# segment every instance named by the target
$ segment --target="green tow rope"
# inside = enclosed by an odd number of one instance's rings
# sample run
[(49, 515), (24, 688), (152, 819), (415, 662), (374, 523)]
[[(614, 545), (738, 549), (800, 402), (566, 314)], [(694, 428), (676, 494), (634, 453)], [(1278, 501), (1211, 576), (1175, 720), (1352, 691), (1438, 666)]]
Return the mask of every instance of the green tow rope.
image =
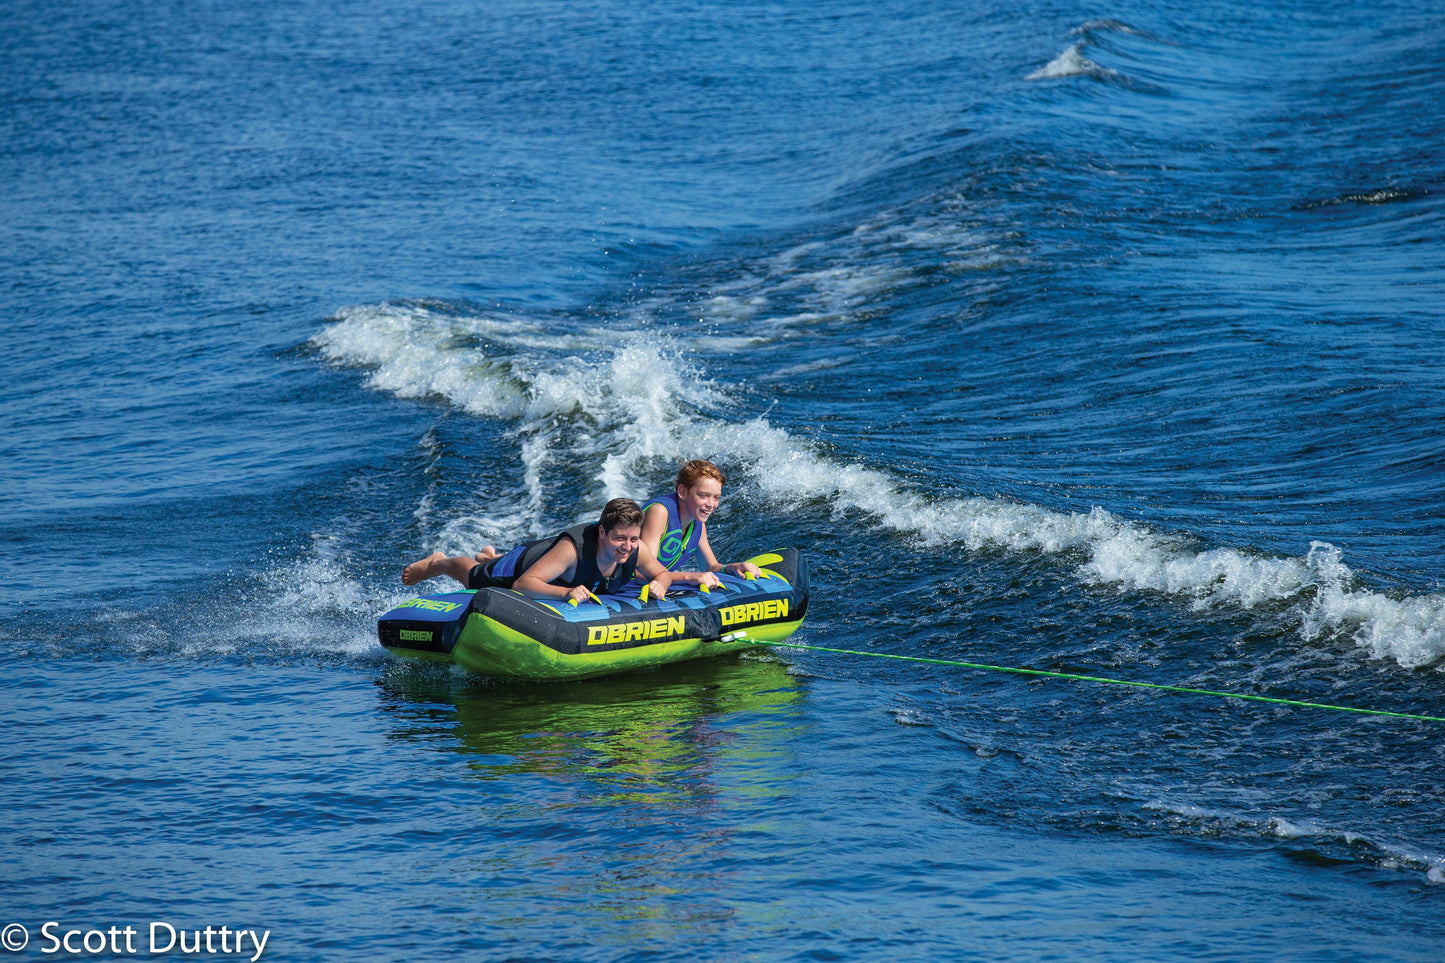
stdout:
[(1445, 717), (1377, 710), (1203, 689), (1024, 668), (989, 665), (959, 661), (816, 646), (790, 642), (771, 642), (771, 646), (957, 667), (1039, 677), (1127, 686), (1179, 693), (1245, 700), (1283, 705), (1434, 722), (1445, 722)]

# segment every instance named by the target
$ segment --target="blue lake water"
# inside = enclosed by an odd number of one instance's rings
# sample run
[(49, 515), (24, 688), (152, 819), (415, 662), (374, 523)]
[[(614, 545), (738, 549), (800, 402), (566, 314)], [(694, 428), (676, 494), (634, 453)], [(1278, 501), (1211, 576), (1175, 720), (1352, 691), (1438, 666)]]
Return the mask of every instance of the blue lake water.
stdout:
[(1445, 724), (794, 649), (567, 685), (509, 684), (397, 661), (375, 642), (375, 617), (408, 596), (399, 568), (426, 552), (508, 544), (589, 518), (606, 498), (665, 490), (680, 460), (708, 456), (730, 475), (710, 540), (729, 558), (792, 544), (809, 557), (814, 587), (803, 645), (1058, 672), (1445, 717), (1445, 200), (1445, 21), (1437, 4), (1125, 4), (508, 2), (127, 4), (16, 2), (0, 8), (0, 264), (9, 375), (0, 385), (0, 705), (4, 705), (1, 924), (27, 927), (20, 959), (54, 959), (43, 933), (168, 925), (268, 931), (264, 960), (1005, 959), (1438, 960), (1445, 956)]

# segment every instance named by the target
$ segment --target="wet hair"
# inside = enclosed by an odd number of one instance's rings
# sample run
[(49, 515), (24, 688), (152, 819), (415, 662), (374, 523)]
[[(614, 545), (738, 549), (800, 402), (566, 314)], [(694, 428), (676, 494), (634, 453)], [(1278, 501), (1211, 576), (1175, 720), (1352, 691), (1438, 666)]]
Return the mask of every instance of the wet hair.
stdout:
[(677, 477), (676, 485), (689, 490), (704, 478), (710, 478), (715, 480), (721, 485), (725, 484), (726, 479), (721, 470), (713, 463), (704, 459), (694, 459), (682, 465)]
[(601, 530), (610, 532), (621, 526), (630, 527), (634, 526), (641, 527), (643, 520), (643, 512), (636, 501), (626, 498), (617, 498), (609, 501), (604, 507), (599, 522)]

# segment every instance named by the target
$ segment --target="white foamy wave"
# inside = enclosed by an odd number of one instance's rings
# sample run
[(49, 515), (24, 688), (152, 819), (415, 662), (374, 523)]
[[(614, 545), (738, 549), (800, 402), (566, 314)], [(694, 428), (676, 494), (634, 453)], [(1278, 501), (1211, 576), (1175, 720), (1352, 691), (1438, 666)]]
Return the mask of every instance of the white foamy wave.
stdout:
[[(514, 498), (493, 499), (502, 510), (453, 517), (438, 534), (444, 550), (472, 552), (480, 539), (504, 542), (529, 535), (544, 506), (543, 478), (551, 465), (596, 464), (596, 493), (607, 498), (635, 492), (657, 458), (675, 460), (683, 450), (692, 412), (722, 403), (722, 396), (649, 328), (540, 336), (537, 323), (451, 315), (406, 303), (344, 309), (312, 342), (330, 361), (374, 369), (367, 386), (405, 398), (433, 398), (475, 415), (503, 418), (517, 422), (525, 489)], [(426, 523), (436, 511), (429, 496), (417, 510), (417, 521)], [(476, 344), (481, 338), (489, 345), (489, 357)]]
[(960, 543), (972, 551), (1031, 552), (1081, 558), (1076, 570), (1084, 583), (1176, 597), (1199, 609), (1232, 608), (1248, 610), (1264, 604), (1287, 604), (1294, 612), (1300, 634), (1309, 640), (1343, 633), (1378, 658), (1391, 658), (1407, 668), (1428, 665), (1445, 657), (1445, 598), (1432, 596), (1398, 599), (1355, 585), (1355, 577), (1335, 547), (1316, 541), (1305, 557), (1271, 557), (1229, 548), (1194, 551), (1186, 539), (1153, 531), (1098, 508), (1086, 513), (1065, 513), (1023, 503), (981, 497), (933, 500), (906, 489), (884, 472), (839, 462), (815, 453), (787, 433), (759, 418), (741, 425), (710, 423), (677, 438), (689, 450), (713, 451), (732, 464), (759, 466), (750, 483), (769, 501), (785, 507), (822, 497), (832, 504), (836, 513), (863, 512), (884, 528), (912, 537), (924, 546)]
[[(1361, 586), (1334, 547), (1315, 541), (1303, 557), (1275, 557), (1231, 548), (1195, 549), (1189, 539), (1158, 532), (1100, 509), (1076, 514), (997, 498), (932, 499), (908, 488), (885, 471), (840, 461), (760, 417), (737, 423), (710, 413), (726, 408), (730, 400), (645, 327), (613, 331), (608, 339), (563, 335), (538, 338), (538, 325), (451, 317), (405, 306), (352, 309), (318, 338), (330, 358), (387, 368), (399, 343), (420, 366), (451, 372), (446, 378), (395, 367), (388, 378), (372, 377), (371, 386), (407, 397), (428, 393), (466, 410), (515, 420), (520, 439), (524, 487), (492, 514), (458, 514), (438, 534), (445, 550), (460, 554), (475, 551), (483, 542), (508, 543), (534, 533), (546, 505), (542, 481), (552, 467), (591, 466), (594, 489), (588, 502), (647, 490), (659, 466), (705, 455), (743, 473), (755, 498), (782, 508), (825, 499), (839, 516), (862, 514), (879, 528), (906, 536), (922, 547), (959, 544), (972, 551), (1033, 552), (1069, 560), (1083, 583), (1174, 598), (1199, 609), (1275, 607), (1290, 614), (1305, 640), (1344, 635), (1374, 655), (1413, 668), (1445, 658), (1445, 600), (1438, 596), (1396, 598)], [(456, 338), (457, 329), (485, 333), (495, 352), (510, 353), (505, 365), (476, 364), (474, 341)], [(509, 397), (506, 405), (477, 405), (476, 398)]]
[[(535, 322), (449, 314), (406, 303), (344, 308), (311, 342), (330, 361), (374, 369), (367, 386), (407, 398), (435, 397), (472, 414), (519, 419), (530, 429), (564, 415), (578, 415), (599, 425), (644, 414), (676, 400), (707, 404), (715, 396), (703, 381), (675, 374), (686, 367), (677, 354), (668, 355), (645, 331), (614, 330), (545, 334)], [(492, 347), (486, 350), (476, 344), (483, 340)]]
[(368, 386), (406, 398), (442, 397), (473, 414), (504, 416), (518, 414), (525, 395), (505, 360), (488, 357), (481, 348), (472, 347), (448, 350), (446, 346), (483, 335), (493, 326), (484, 318), (459, 319), (418, 306), (387, 304), (341, 309), (336, 320), (311, 340), (329, 360), (373, 368)]
[(1118, 72), (1108, 68), (1101, 67), (1083, 54), (1084, 45), (1081, 43), (1072, 45), (1044, 66), (1028, 74), (1025, 79), (1030, 81), (1081, 76), (1090, 76), (1098, 78), (1115, 78), (1119, 76)]
[(1306, 613), (1302, 631), (1309, 638), (1347, 626), (1357, 626), (1352, 633), (1353, 640), (1377, 658), (1392, 658), (1404, 666), (1413, 668), (1432, 664), (1445, 655), (1445, 599), (1435, 596), (1397, 599), (1372, 591), (1353, 591), (1338, 583), (1321, 584), (1319, 595)]

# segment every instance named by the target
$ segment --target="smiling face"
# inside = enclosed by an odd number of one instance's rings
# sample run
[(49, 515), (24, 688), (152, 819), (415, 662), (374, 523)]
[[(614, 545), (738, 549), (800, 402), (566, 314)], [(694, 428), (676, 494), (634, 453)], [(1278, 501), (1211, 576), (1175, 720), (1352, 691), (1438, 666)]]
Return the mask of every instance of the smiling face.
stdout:
[(678, 484), (676, 492), (680, 508), (686, 513), (690, 513), (705, 525), (709, 517), (718, 507), (721, 495), (722, 485), (718, 480), (708, 477), (702, 477), (689, 488)]
[(620, 524), (610, 530), (602, 528), (599, 533), (599, 559), (605, 567), (625, 560), (640, 545), (641, 525), (632, 525)]

